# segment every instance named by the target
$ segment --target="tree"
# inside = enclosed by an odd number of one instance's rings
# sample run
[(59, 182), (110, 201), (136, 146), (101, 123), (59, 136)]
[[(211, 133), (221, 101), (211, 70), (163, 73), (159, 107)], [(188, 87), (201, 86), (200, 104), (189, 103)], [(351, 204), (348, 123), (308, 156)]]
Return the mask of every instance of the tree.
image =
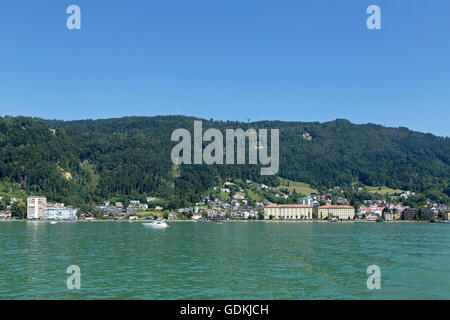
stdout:
[(11, 207), (11, 215), (17, 217), (24, 219), (25, 218), (27, 213), (27, 209), (26, 204), (22, 201), (18, 201), (20, 202), (14, 202), (12, 206)]
[(2, 200), (0, 200), (0, 211), (1, 211), (5, 210), (7, 206), (5, 202)]
[(11, 200), (10, 196), (6, 195), (7, 196), (4, 196), (2, 200), (4, 201), (7, 206), (10, 204)]
[[(126, 207), (128, 199), (143, 199), (143, 195), (154, 195), (166, 199), (167, 203), (162, 207), (173, 209), (192, 205), (197, 199), (217, 185), (217, 181), (241, 181), (246, 179), (274, 187), (279, 186), (281, 182), (278, 176), (260, 176), (259, 166), (251, 165), (228, 166), (224, 165), (182, 165), (174, 167), (170, 156), (172, 147), (168, 141), (175, 128), (191, 128), (193, 119), (189, 117), (130, 117), (118, 119), (71, 121), (46, 120), (23, 117), (0, 117), (0, 184), (2, 192), (11, 192), (12, 186), (29, 194), (45, 194), (47, 198), (89, 210), (91, 204), (107, 199), (123, 199)], [(355, 188), (367, 186), (383, 186), (427, 194), (427, 197), (443, 203), (450, 203), (450, 154), (449, 143), (450, 139), (411, 131), (405, 128), (395, 129), (370, 124), (355, 125), (343, 119), (324, 123), (278, 122), (264, 121), (250, 125), (254, 129), (267, 129), (278, 128), (283, 142), (280, 146), (279, 176), (294, 181), (307, 183), (320, 191), (336, 186), (352, 186), (356, 181)], [(213, 127), (223, 131), (230, 127), (246, 129), (249, 125), (241, 123), (202, 120), (206, 127)], [(350, 201), (355, 206), (366, 198), (367, 192), (361, 189)], [(309, 132), (313, 138), (312, 142), (298, 139), (298, 132)], [(425, 198), (411, 199), (411, 206), (425, 205)], [(269, 202), (286, 203), (284, 199), (270, 197)], [(303, 193), (295, 184), (294, 198), (296, 192)], [(294, 186), (294, 182), (289, 182), (290, 188)]]

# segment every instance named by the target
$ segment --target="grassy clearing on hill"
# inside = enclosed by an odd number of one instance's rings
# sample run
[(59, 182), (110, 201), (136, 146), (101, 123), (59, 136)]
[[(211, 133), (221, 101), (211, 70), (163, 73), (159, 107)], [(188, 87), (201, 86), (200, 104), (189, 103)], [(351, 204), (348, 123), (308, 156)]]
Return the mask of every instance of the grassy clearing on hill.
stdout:
[(248, 196), (250, 200), (252, 200), (258, 202), (268, 202), (268, 201), (265, 197), (258, 193), (251, 190), (246, 190)]
[(374, 187), (366, 186), (367, 191), (372, 193), (376, 193), (380, 194), (385, 195), (390, 192), (391, 193), (393, 194), (398, 193), (404, 193), (405, 191), (398, 189), (393, 189), (388, 187), (382, 186), (384, 187)]
[(220, 192), (219, 197), (222, 201), (229, 201), (231, 198), (231, 194), (227, 192)]
[(296, 192), (301, 194), (308, 195), (313, 192), (317, 192), (317, 190), (313, 188), (308, 184), (306, 183), (293, 181), (288, 179), (285, 179), (280, 177), (280, 187), (278, 188), (285, 188), (287, 187), (290, 191), (294, 191), (295, 188)]
[(158, 211), (154, 210), (156, 211), (136, 211), (133, 215), (139, 216), (140, 217), (145, 216), (149, 216), (153, 215), (161, 218), (162, 216), (163, 218), (164, 211)]

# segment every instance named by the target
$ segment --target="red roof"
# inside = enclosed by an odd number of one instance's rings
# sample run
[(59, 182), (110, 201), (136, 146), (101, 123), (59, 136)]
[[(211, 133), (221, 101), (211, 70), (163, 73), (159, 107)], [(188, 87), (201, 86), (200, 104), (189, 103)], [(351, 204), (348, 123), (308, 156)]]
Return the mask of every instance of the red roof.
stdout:
[(266, 208), (311, 208), (313, 207), (308, 205), (290, 204), (285, 204), (281, 205), (270, 205), (264, 207)]
[(329, 208), (343, 208), (354, 209), (354, 207), (346, 205), (323, 205), (325, 206), (321, 206), (317, 207), (320, 209), (320, 208), (324, 209)]

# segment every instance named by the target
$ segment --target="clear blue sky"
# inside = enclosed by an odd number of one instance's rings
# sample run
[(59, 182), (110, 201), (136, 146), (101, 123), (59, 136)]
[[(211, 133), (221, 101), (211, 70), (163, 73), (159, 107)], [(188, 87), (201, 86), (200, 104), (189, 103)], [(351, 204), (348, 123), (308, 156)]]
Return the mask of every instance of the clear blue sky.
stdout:
[[(356, 123), (372, 122), (395, 127), (400, 126), (450, 137), (450, 0), (398, 0), (394, 1), (332, 0), (188, 0), (161, 1), (139, 0), (128, 1), (76, 0), (3, 0), (0, 5), (0, 115), (23, 115), (54, 119), (76, 119), (118, 117), (132, 115), (155, 115), (176, 114), (179, 103), (182, 114), (225, 120), (273, 120), (324, 121), (346, 118)], [(80, 5), (82, 12), (82, 30), (69, 31), (66, 27), (66, 7), (72, 4)], [(380, 5), (382, 14), (382, 30), (367, 30), (366, 25), (366, 7), (371, 4)]]

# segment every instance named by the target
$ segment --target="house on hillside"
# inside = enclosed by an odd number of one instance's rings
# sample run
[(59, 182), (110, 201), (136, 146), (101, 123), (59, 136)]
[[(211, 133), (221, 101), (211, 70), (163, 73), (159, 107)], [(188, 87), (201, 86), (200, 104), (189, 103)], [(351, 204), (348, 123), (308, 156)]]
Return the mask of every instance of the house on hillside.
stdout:
[(169, 213), (168, 220), (176, 220), (178, 217), (178, 213), (173, 211)]
[(200, 220), (202, 218), (202, 214), (201, 214), (197, 212), (198, 213), (195, 213), (193, 214), (191, 219), (194, 220)]

